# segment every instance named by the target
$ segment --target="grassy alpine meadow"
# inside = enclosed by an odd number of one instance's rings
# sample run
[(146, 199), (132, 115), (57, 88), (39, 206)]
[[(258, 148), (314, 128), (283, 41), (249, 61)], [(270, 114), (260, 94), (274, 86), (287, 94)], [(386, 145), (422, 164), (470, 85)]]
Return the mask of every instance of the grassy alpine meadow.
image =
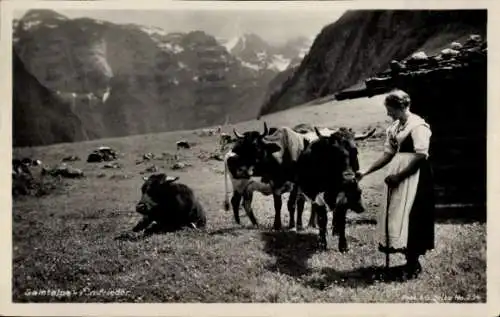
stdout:
[[(316, 249), (317, 229), (307, 229), (301, 232), (271, 230), (274, 215), (272, 197), (255, 194), (253, 208), (262, 227), (253, 229), (242, 208), (242, 226), (234, 224), (232, 211), (223, 211), (224, 187), (223, 162), (210, 156), (218, 150), (218, 136), (202, 136), (196, 131), (173, 132), (32, 148), (13, 149), (16, 157), (28, 156), (42, 160), (45, 165), (54, 166), (68, 155), (76, 155), (81, 159), (67, 164), (84, 171), (85, 177), (78, 179), (58, 179), (45, 175), (42, 182), (51, 190), (44, 196), (23, 196), (14, 200), (12, 216), (13, 232), (13, 302), (232, 302), (459, 302), (486, 302), (486, 224), (465, 219), (438, 219), (436, 223), (436, 248), (422, 260), (424, 271), (418, 279), (404, 282), (378, 281), (371, 276), (385, 265), (385, 256), (377, 250), (374, 238), (377, 213), (383, 212), (384, 198), (383, 171), (367, 176), (361, 183), (367, 211), (361, 215), (349, 214), (347, 234), (350, 251), (344, 255), (337, 251), (337, 238), (331, 236), (331, 213), (329, 222), (328, 251), (322, 252)], [(140, 187), (151, 166), (170, 175), (180, 177), (179, 181), (190, 185), (206, 209), (209, 225), (202, 231), (187, 230), (141, 238), (129, 232), (140, 218), (133, 209), (140, 196)], [(348, 126), (360, 132), (372, 127), (378, 127), (377, 136), (360, 143), (360, 162), (362, 166), (370, 165), (378, 156), (382, 148), (384, 128), (388, 122), (382, 102), (383, 96), (303, 107), (267, 116), (260, 120), (235, 125), (241, 132), (250, 129), (262, 130), (262, 119), (271, 126), (293, 126), (302, 122), (323, 126)], [(87, 154), (103, 144), (119, 151), (119, 168), (107, 169), (104, 163), (86, 163)], [(182, 138), (193, 144), (192, 148), (176, 150), (176, 142)], [(159, 157), (142, 163), (137, 161), (148, 151)], [(403, 256), (392, 255), (391, 267), (404, 264)], [(282, 214), (284, 229), (288, 224), (285, 194)], [(175, 160), (186, 163), (185, 168), (177, 170), (170, 169)], [(307, 202), (303, 220), (307, 223), (310, 207)], [(232, 134), (232, 126), (225, 126), (222, 130)]]

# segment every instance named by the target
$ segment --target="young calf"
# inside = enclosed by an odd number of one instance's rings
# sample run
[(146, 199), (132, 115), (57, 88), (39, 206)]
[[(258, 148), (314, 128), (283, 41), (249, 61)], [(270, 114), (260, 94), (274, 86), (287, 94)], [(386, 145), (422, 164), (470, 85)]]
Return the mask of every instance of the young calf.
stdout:
[[(162, 232), (178, 230), (184, 227), (190, 227), (196, 229), (205, 227), (207, 222), (204, 210), (191, 188), (184, 184), (176, 182), (180, 177), (170, 177), (163, 173), (154, 174), (147, 178), (141, 188), (142, 197), (136, 206), (136, 211), (144, 216), (133, 229), (134, 233), (144, 230), (146, 235), (160, 231)], [(149, 226), (155, 221), (155, 225)]]

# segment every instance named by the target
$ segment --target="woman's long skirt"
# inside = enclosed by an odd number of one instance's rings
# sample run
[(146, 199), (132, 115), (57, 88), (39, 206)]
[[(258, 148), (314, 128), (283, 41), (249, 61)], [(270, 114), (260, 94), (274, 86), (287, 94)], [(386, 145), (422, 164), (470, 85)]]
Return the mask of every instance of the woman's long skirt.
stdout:
[[(379, 214), (377, 225), (377, 231), (376, 235), (379, 246), (379, 250), (385, 253), (411, 253), (415, 255), (421, 255), (434, 248), (434, 200), (431, 167), (426, 159), (416, 172), (404, 180), (396, 188), (387, 188), (387, 199), (384, 210)], [(408, 166), (415, 154), (413, 153), (397, 153), (391, 162), (388, 167), (388, 175), (396, 173)]]

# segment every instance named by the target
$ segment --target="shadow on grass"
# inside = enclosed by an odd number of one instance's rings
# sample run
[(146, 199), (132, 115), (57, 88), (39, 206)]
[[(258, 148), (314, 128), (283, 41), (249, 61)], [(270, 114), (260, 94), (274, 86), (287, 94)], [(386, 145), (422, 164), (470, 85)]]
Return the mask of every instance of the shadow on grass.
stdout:
[(178, 226), (172, 227), (159, 226), (159, 225), (154, 224), (145, 230), (140, 232), (125, 231), (118, 235), (113, 239), (116, 241), (125, 241), (134, 242), (143, 240), (148, 238), (154, 235), (160, 235), (170, 233), (177, 233), (186, 232), (200, 234), (204, 234), (207, 232), (205, 228), (198, 228), (196, 229), (185, 226), (181, 227)]
[(140, 241), (145, 239), (146, 237), (144, 234), (140, 233), (135, 233), (127, 231), (118, 235), (113, 239), (116, 241), (122, 241), (135, 242)]
[(269, 254), (276, 257), (276, 263), (269, 267), (270, 271), (277, 271), (288, 275), (296, 277), (307, 274), (311, 271), (307, 266), (308, 259), (317, 251), (317, 234), (313, 233), (298, 233), (291, 231), (280, 231), (278, 232), (262, 232), (261, 234), (265, 244), (264, 251)]
[(359, 219), (346, 219), (346, 224), (349, 225), (375, 225), (377, 224), (377, 220), (375, 219), (365, 218), (361, 218)]
[(337, 271), (332, 268), (322, 268), (321, 273), (322, 277), (305, 281), (305, 284), (310, 287), (322, 290), (333, 284), (340, 286), (353, 288), (366, 287), (378, 283), (400, 283), (406, 281), (403, 278), (403, 272), (404, 266), (394, 266), (387, 269), (386, 267), (379, 267), (372, 266), (368, 267), (363, 267), (348, 271)]
[(219, 235), (230, 235), (235, 236), (239, 235), (242, 231), (256, 230), (260, 228), (250, 225), (245, 226), (241, 225), (236, 225), (236, 226), (224, 228), (219, 229), (211, 231), (208, 233), (210, 236)]

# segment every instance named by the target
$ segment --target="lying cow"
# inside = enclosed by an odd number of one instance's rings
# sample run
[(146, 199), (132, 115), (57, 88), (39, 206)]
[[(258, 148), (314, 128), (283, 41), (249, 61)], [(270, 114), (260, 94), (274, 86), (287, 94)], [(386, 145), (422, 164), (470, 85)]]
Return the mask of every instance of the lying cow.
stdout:
[[(306, 135), (299, 135), (291, 129), (286, 127), (280, 129), (281, 137), (263, 139), (264, 154), (260, 159), (264, 176), (270, 179), (272, 191), (279, 194), (281, 188), (291, 181), (298, 189), (298, 194), (308, 199), (312, 204), (311, 218), (317, 215), (320, 232), (319, 236), (320, 248), (326, 248), (326, 234), (327, 208), (335, 211), (332, 223), (334, 233), (339, 233), (339, 249), (342, 253), (348, 250), (345, 234), (346, 213), (349, 208), (358, 213), (364, 211), (361, 198), (361, 191), (354, 176), (355, 171), (359, 170), (358, 154), (355, 141), (369, 137), (374, 133), (375, 129), (362, 136), (356, 136), (352, 131), (343, 128), (324, 136), (319, 130), (315, 128), (316, 139), (312, 139)], [(297, 225), (301, 226), (301, 214), (303, 207), (297, 206)], [(297, 199), (297, 204), (303, 203), (303, 199)], [(297, 146), (304, 142), (303, 147)]]
[[(136, 206), (136, 211), (144, 216), (132, 230), (136, 232), (144, 230), (146, 235), (160, 231), (174, 231), (184, 227), (199, 228), (204, 228), (207, 222), (205, 213), (203, 208), (197, 199), (192, 189), (184, 184), (176, 182), (179, 178), (177, 177), (170, 177), (163, 173), (158, 173), (145, 178), (145, 182), (141, 188), (142, 197)], [(155, 221), (155, 225), (149, 226)]]
[(177, 150), (182, 149), (190, 149), (191, 147), (191, 145), (185, 140), (181, 140), (177, 142), (176, 141)]
[(21, 159), (12, 159), (12, 196), (24, 195), (28, 195), (31, 190), (35, 188), (35, 180), (31, 171), (30, 167), (39, 165), (42, 163), (38, 160), (34, 160), (27, 158)]
[(118, 156), (117, 152), (109, 147), (105, 146), (102, 146), (90, 153), (87, 158), (87, 162), (90, 163), (94, 163), (111, 161), (116, 160)]
[(35, 160), (28, 158), (24, 158), (22, 159), (12, 159), (12, 172), (15, 173), (20, 173), (22, 172), (31, 175), (30, 167), (38, 166), (42, 164), (40, 160)]

